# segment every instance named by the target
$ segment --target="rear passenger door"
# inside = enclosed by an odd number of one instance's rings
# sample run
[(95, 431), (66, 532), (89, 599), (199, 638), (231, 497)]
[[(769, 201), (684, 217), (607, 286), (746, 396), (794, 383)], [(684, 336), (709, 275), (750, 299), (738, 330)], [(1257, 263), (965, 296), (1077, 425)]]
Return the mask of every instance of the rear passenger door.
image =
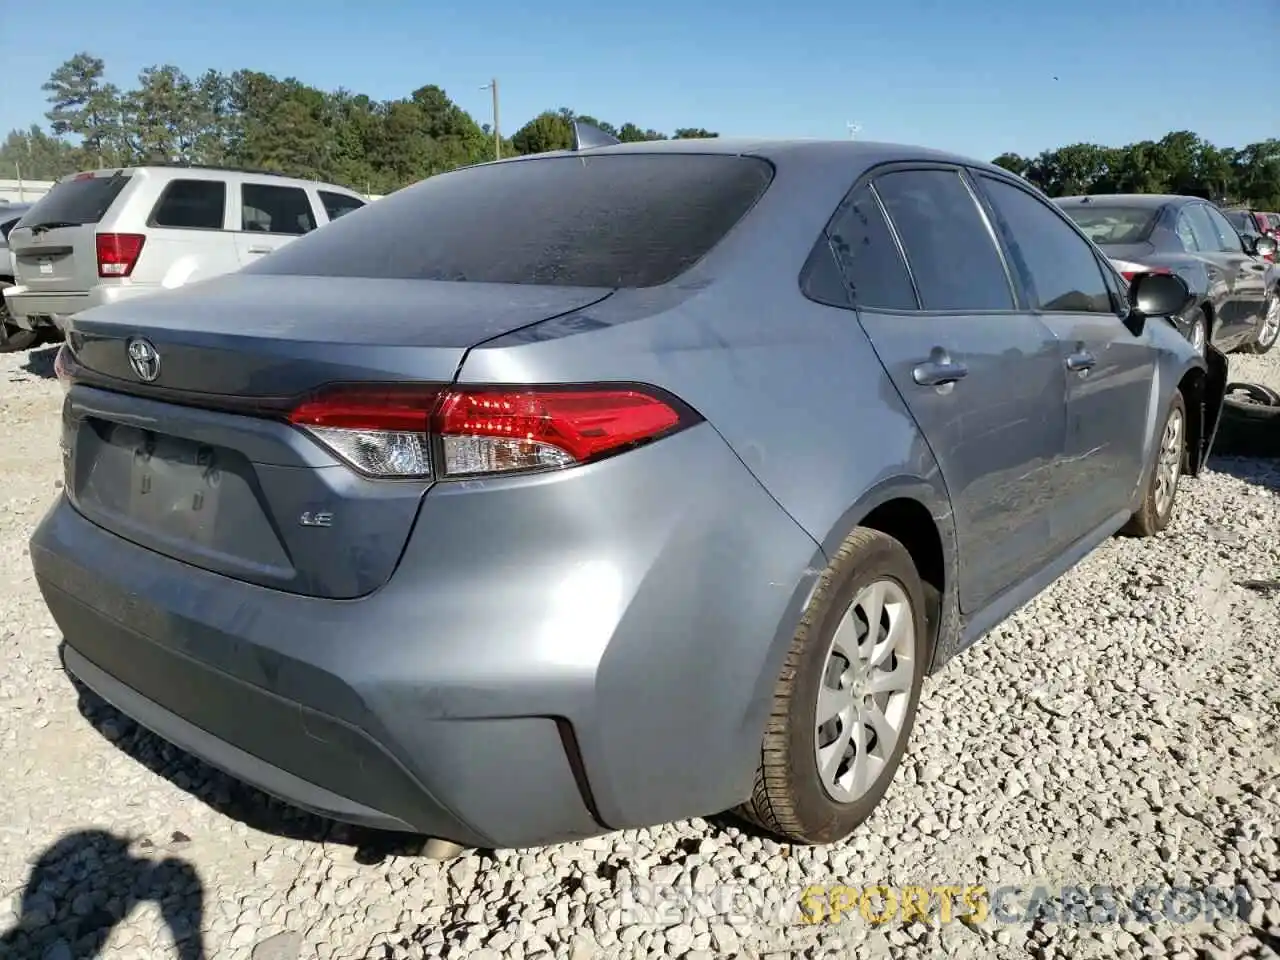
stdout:
[(148, 230), (144, 255), (140, 257), (132, 275), (133, 282), (158, 284), (169, 288), (237, 270), (240, 265), (233, 234), (227, 230), (228, 188), (225, 181), (218, 179), (181, 178), (169, 181), (161, 191), (147, 221)]
[(1122, 321), (1128, 310), (1125, 301), (1108, 282), (1100, 255), (1058, 209), (1010, 180), (982, 174), (978, 178), (1015, 276), (1034, 309), (1059, 340), (1060, 362), (1067, 378), (1067, 412), (1065, 454), (1055, 473), (1055, 505), (1051, 522), (1054, 550), (1065, 548), (1129, 511), (1146, 463), (1148, 431), (1154, 415), (1156, 353), (1149, 329), (1136, 337)]
[(953, 507), (961, 559), (959, 597), (962, 611), (973, 612), (1047, 563), (1052, 495), (1050, 476), (1063, 448), (1065, 380), (1054, 336), (1041, 322), (1020, 308), (991, 230), (963, 173), (957, 167), (931, 166), (890, 168), (853, 192), (833, 223), (831, 241), (854, 296), (859, 319), (881, 361), (938, 461)]
[(307, 191), (300, 187), (246, 181), (241, 183), (236, 242), (240, 265), (247, 265), (317, 227), (317, 220)]

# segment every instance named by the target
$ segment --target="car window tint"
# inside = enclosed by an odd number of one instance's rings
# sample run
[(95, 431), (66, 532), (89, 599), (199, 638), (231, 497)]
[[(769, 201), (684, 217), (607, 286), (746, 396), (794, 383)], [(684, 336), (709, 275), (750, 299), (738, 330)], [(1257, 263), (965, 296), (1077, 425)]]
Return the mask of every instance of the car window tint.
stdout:
[(345, 214), (362, 207), (366, 204), (359, 199), (346, 195), (320, 190), (318, 193), (326, 211), (329, 220), (333, 221)]
[(209, 180), (174, 180), (165, 187), (155, 207), (151, 221), (155, 226), (194, 229), (219, 229), (223, 227), (226, 198), (226, 186), (224, 182)]
[(863, 186), (853, 193), (837, 214), (830, 230), (831, 246), (851, 289), (854, 303), (859, 307), (915, 310), (918, 304), (908, 271), (879, 206), (869, 187)]
[(1047, 204), (1026, 191), (1002, 180), (984, 176), (982, 180), (993, 211), (995, 223), (1017, 272), (1040, 309), (1055, 312), (1114, 312), (1114, 307), (1093, 248)]
[(1229, 252), (1243, 252), (1243, 246), (1238, 232), (1224, 216), (1216, 208), (1206, 205), (1198, 205), (1203, 207), (1220, 240), (1220, 245), (1218, 249)]
[(1213, 252), (1222, 250), (1221, 241), (1217, 232), (1207, 214), (1204, 204), (1192, 203), (1183, 208), (1181, 212), (1187, 219), (1196, 238), (1198, 250), (1204, 252)]
[(260, 184), (246, 183), (242, 185), (242, 230), (280, 234), (303, 234), (315, 229), (316, 222), (307, 192), (299, 188)]
[(1062, 203), (1061, 208), (1091, 241), (1099, 245), (1116, 244), (1127, 244), (1143, 242), (1152, 230), (1158, 210), (1147, 206), (1136, 207), (1098, 206), (1091, 201), (1087, 203)]
[(1108, 264), (1104, 263), (1100, 265), (1113, 312), (1119, 315), (1126, 315), (1129, 310), (1127, 286), (1114, 268)]
[(1186, 211), (1178, 211), (1175, 222), (1175, 233), (1186, 251), (1194, 252), (1200, 249), (1198, 240)]
[(585, 154), (572, 156), (542, 156), (471, 167), (431, 177), (370, 204), (356, 216), (347, 216), (243, 269), (251, 273), (624, 288), (657, 286), (685, 272), (717, 245), (770, 187), (774, 167), (760, 158), (724, 154)]
[(978, 208), (958, 172), (943, 170), (915, 170), (887, 173), (874, 180), (875, 187), (902, 242), (924, 310), (1011, 310), (1014, 304), (1003, 265)]
[(131, 179), (129, 175), (118, 173), (108, 176), (97, 176), (86, 172), (68, 180), (60, 181), (23, 216), (22, 221), (24, 228), (54, 223), (78, 225), (98, 224)]

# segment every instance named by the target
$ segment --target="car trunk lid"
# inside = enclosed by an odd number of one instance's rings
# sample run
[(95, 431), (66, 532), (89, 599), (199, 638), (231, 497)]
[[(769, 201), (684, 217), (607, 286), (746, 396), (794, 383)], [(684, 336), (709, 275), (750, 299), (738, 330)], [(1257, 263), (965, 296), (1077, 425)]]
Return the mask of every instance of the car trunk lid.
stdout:
[[(430, 480), (384, 480), (361, 476), (283, 418), (298, 398), (329, 382), (452, 381), (468, 348), (484, 340), (597, 302), (610, 294), (609, 289), (458, 283), (232, 275), (173, 292), (82, 313), (73, 318), (61, 373), (70, 381), (63, 440), (67, 496), (84, 516), (125, 539), (190, 564), (260, 585), (318, 597), (355, 598), (379, 588), (393, 573)], [(139, 372), (128, 347), (145, 341), (158, 363)]]

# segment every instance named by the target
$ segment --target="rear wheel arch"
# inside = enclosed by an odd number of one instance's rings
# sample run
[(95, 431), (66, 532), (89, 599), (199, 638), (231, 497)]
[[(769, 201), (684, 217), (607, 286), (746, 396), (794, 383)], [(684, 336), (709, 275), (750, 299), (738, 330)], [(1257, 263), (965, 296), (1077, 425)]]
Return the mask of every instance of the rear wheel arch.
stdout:
[(959, 632), (959, 612), (955, 601), (959, 558), (951, 512), (944, 493), (927, 481), (898, 478), (885, 482), (859, 501), (830, 532), (823, 544), (824, 554), (830, 558), (856, 529), (865, 528), (889, 535), (901, 543), (911, 557), (925, 590), (930, 670), (949, 659)]
[(1182, 396), (1187, 410), (1186, 453), (1184, 464), (1184, 475), (1194, 477), (1200, 474), (1207, 461), (1221, 412), (1227, 377), (1227, 359), (1208, 343), (1204, 357), (1204, 368), (1197, 364), (1183, 370), (1177, 382), (1176, 389)]

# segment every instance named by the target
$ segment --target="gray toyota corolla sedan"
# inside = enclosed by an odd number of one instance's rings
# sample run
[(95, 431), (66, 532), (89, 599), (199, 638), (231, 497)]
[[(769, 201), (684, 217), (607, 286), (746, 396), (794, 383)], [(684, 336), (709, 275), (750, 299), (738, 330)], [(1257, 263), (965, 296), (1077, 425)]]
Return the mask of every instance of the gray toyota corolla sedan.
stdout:
[(1165, 320), (1189, 295), (1178, 277), (1143, 274), (1128, 287), (1095, 246), (1042, 194), (999, 168), (913, 147), (869, 143), (705, 140), (596, 146), (586, 137), (578, 149), (491, 163), (432, 178), (361, 209), (232, 275), (75, 316), (62, 352), (64, 491), (31, 538), (31, 557), (72, 674), (144, 726), (264, 791), (337, 819), (483, 848), (538, 845), (732, 809), (795, 843), (845, 838), (885, 794), (906, 747), (924, 678), (1120, 530), (1151, 536), (1170, 523), (1179, 477), (1199, 471), (1212, 441), (1224, 382), (1221, 355), (1200, 356)]

